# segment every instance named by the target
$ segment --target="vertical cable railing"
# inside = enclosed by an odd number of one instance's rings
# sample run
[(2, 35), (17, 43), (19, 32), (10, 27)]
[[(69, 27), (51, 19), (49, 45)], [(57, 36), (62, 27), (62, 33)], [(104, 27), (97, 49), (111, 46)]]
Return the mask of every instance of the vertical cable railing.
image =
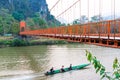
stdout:
[(90, 27), (89, 18), (89, 0), (88, 1), (88, 22), (87, 26), (88, 26), (87, 30), (88, 38), (89, 38)]
[(113, 4), (114, 2), (114, 39), (115, 41), (116, 31), (116, 22), (115, 17), (116, 19), (115, 14), (115, 0), (114, 0)]
[[(80, 26), (79, 27), (81, 27), (81, 0), (79, 1), (79, 5), (80, 17), (79, 16), (80, 20), (79, 18)], [(78, 31), (79, 33), (81, 39), (81, 33), (82, 35), (81, 30)], [(80, 28), (80, 29), (81, 29), (82, 28)]]
[(98, 29), (99, 33), (99, 38), (100, 40), (101, 32), (101, 21), (100, 23), (101, 19), (100, 21), (101, 9), (101, 0), (99, 0), (99, 29), (98, 27), (99, 31)]

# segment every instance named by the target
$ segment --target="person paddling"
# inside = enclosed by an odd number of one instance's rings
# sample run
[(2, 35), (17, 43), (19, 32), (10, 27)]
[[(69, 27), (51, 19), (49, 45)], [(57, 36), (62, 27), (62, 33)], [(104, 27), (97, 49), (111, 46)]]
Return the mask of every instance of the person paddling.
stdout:
[(51, 74), (52, 73), (54, 72), (54, 68), (52, 67), (50, 70)]
[(71, 70), (72, 70), (72, 65), (71, 63), (68, 69)]
[(61, 72), (65, 72), (64, 67), (65, 66), (62, 66), (61, 71)]

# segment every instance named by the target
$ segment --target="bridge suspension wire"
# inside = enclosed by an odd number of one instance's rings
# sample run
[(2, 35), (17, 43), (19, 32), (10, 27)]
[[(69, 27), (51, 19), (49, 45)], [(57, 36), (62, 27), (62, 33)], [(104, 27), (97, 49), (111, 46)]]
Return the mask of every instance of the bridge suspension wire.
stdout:
[[(57, 12), (55, 13), (58, 13), (58, 9), (57, 11), (58, 5), (55, 6), (57, 7), (53, 9)], [(53, 24), (54, 22), (54, 27), (56, 27), (56, 23), (57, 25), (56, 20), (55, 18), (54, 20)]]
[(58, 18), (60, 16), (66, 12), (71, 8), (77, 3), (81, 0), (79, 0), (74, 3), (69, 7), (57, 16)]
[(88, 8), (88, 39), (89, 37), (89, 33), (90, 29), (89, 18), (89, 0), (88, 0), (88, 4), (87, 2)]
[(100, 38), (101, 34), (100, 36), (101, 32), (101, 25), (100, 20), (101, 22), (100, 18), (101, 14), (101, 0), (99, 0), (99, 21), (98, 19), (99, 23), (99, 29), (98, 27), (99, 31), (99, 40)]
[(101, 0), (99, 0), (99, 23), (101, 20)]
[(61, 1), (59, 0), (52, 6), (51, 10), (50, 8), (50, 13), (56, 5)]
[(95, 0), (94, 1), (94, 16), (95, 14)]
[(88, 24), (89, 22), (89, 0), (88, 1), (87, 5), (88, 7)]
[[(79, 20), (81, 25), (81, 0), (79, 2), (79, 7), (80, 15), (80, 19)], [(81, 33), (79, 35), (81, 38)]]
[(112, 2), (113, 0), (111, 0), (111, 21), (112, 19), (112, 7), (113, 9)]
[(80, 17), (79, 15), (80, 18), (80, 22), (81, 20), (81, 0), (79, 1), (79, 5)]
[(74, 19), (76, 17), (75, 12), (76, 14), (75, 10), (76, 6), (73, 6), (72, 11)]
[(116, 33), (115, 35), (116, 31), (116, 24), (115, 17), (116, 19), (115, 12), (115, 7), (116, 9), (115, 4), (116, 1), (114, 0), (113, 4), (114, 2), (114, 39), (115, 41), (115, 37)]
[(115, 8), (115, 2), (117, 1), (114, 0), (114, 21), (116, 17), (115, 14), (115, 13), (116, 9), (115, 11), (116, 6)]

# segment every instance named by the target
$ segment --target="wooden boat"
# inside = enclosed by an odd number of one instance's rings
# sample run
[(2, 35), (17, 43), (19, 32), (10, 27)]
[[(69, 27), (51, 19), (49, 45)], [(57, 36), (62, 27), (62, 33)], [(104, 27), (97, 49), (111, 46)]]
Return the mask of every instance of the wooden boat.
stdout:
[[(89, 64), (80, 64), (82, 65), (72, 66), (72, 69), (69, 69), (69, 67), (63, 69), (66, 70), (64, 72), (70, 71), (73, 70), (79, 70), (85, 68), (85, 67), (91, 65)], [(51, 75), (59, 73), (64, 73), (60, 70), (62, 69), (58, 69), (56, 70), (55, 70), (52, 72), (49, 71), (44, 74), (46, 75)]]

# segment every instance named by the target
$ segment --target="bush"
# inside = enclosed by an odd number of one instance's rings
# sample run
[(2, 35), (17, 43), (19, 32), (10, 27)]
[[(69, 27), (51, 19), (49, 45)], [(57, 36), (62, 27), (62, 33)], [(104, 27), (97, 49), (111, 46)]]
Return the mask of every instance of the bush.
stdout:
[(29, 43), (25, 41), (20, 39), (14, 39), (11, 44), (10, 46), (27, 46), (28, 44)]
[(1, 40), (0, 43), (0, 45), (11, 45), (12, 41), (10, 40)]

